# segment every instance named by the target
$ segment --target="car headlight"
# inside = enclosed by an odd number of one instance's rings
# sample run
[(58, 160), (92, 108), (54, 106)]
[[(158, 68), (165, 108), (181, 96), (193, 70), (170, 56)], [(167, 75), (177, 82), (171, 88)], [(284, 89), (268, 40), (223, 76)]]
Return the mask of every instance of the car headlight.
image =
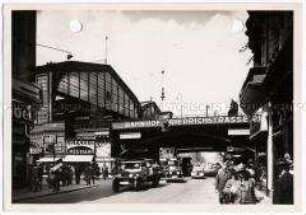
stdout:
[(120, 172), (118, 175), (117, 173), (117, 177), (121, 177), (121, 176)]
[(134, 177), (137, 178), (140, 176), (138, 173), (137, 174), (136, 173)]
[(133, 174), (129, 174), (129, 177), (132, 178), (133, 176)]

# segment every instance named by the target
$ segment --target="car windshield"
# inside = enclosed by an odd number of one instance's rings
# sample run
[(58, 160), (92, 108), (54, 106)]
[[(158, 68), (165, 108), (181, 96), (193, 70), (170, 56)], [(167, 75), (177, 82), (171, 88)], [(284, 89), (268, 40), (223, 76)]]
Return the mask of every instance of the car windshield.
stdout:
[(142, 166), (141, 163), (136, 163), (132, 162), (134, 163), (124, 163), (121, 165), (122, 169), (138, 169)]
[(194, 166), (195, 171), (196, 170), (198, 170), (202, 169), (200, 165), (198, 165)]

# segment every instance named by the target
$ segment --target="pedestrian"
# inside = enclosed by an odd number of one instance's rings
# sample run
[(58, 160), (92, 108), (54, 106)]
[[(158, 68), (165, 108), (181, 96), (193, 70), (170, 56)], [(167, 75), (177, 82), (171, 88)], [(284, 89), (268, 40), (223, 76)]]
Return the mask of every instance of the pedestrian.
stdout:
[(254, 204), (256, 203), (255, 188), (255, 179), (251, 177), (250, 173), (246, 170), (244, 166), (243, 166), (241, 170), (240, 168), (237, 172), (241, 181), (237, 199), (236, 199), (235, 203), (244, 204)]
[(68, 185), (71, 185), (72, 183), (73, 171), (71, 166), (69, 165), (67, 166), (68, 180)]
[(39, 186), (39, 190), (42, 190), (43, 178), (43, 166), (44, 165), (40, 164), (38, 166), (38, 178)]
[(84, 180), (85, 178), (86, 184), (87, 186), (91, 185), (91, 175), (90, 164), (86, 166), (85, 169), (85, 175)]
[(92, 179), (92, 183), (95, 184), (96, 171), (95, 170), (94, 163), (93, 163), (89, 165), (89, 175), (91, 181)]
[(230, 160), (228, 160), (223, 168), (219, 169), (217, 174), (216, 177), (216, 182), (215, 187), (218, 192), (219, 196), (219, 202), (220, 204), (224, 204), (224, 189), (227, 182), (231, 177), (231, 172), (230, 172), (233, 167), (233, 162)]
[(77, 164), (75, 167), (75, 180), (76, 184), (80, 184), (81, 175), (81, 171), (79, 166)]
[(285, 158), (278, 162), (278, 166), (282, 167), (281, 168), (281, 172), (276, 181), (275, 186), (275, 194), (274, 203), (277, 204), (293, 204), (293, 174), (290, 172), (292, 163), (293, 163), (291, 159), (286, 159), (286, 156)]
[(39, 189), (39, 170), (37, 165), (35, 164), (33, 165), (32, 174), (32, 192), (37, 192)]
[(238, 176), (236, 172), (234, 171), (232, 171), (231, 174), (231, 178), (226, 182), (224, 190), (223, 189), (224, 195), (224, 202), (225, 204), (234, 203), (236, 200), (238, 196), (239, 191), (241, 184), (240, 180), (238, 180)]
[(105, 164), (103, 168), (103, 178), (105, 181), (108, 177), (109, 171), (108, 172), (108, 168)]
[(60, 189), (60, 179), (59, 172), (54, 170), (50, 170), (49, 178), (49, 182), (51, 183), (52, 192), (58, 192)]

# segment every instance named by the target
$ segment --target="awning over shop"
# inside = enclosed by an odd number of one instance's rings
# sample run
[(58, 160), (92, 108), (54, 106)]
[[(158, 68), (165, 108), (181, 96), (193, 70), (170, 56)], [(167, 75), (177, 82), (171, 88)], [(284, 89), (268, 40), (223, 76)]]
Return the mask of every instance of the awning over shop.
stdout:
[(63, 160), (63, 162), (71, 163), (84, 162), (92, 162), (93, 160), (93, 155), (66, 155)]
[(61, 158), (46, 157), (43, 157), (39, 159), (35, 162), (42, 163), (48, 163), (49, 162), (50, 163), (59, 161)]
[(63, 165), (64, 164), (60, 163), (56, 165), (49, 170), (51, 171), (56, 171), (60, 169)]

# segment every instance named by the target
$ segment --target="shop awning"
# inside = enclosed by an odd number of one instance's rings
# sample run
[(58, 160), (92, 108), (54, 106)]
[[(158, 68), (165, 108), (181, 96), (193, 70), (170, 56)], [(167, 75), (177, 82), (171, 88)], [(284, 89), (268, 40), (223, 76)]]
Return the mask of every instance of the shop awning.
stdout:
[(43, 157), (39, 159), (35, 162), (42, 163), (48, 163), (49, 162), (50, 163), (59, 161), (61, 158), (46, 157)]
[(66, 155), (63, 160), (63, 162), (71, 163), (80, 162), (92, 162), (93, 160), (93, 155)]
[(49, 170), (51, 171), (56, 171), (60, 169), (63, 165), (64, 164), (60, 163), (56, 165)]

